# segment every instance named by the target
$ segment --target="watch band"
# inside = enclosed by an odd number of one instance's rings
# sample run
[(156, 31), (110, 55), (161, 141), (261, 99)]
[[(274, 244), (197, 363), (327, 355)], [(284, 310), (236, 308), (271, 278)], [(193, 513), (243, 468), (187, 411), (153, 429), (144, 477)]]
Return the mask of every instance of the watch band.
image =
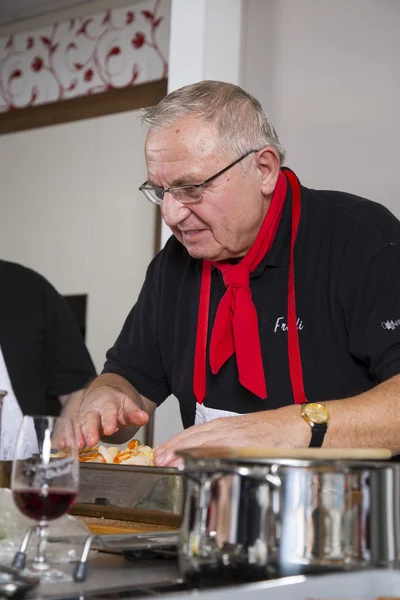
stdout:
[(315, 423), (312, 428), (311, 439), (309, 446), (310, 447), (320, 448), (322, 446), (327, 428), (327, 423), (321, 423), (319, 424)]

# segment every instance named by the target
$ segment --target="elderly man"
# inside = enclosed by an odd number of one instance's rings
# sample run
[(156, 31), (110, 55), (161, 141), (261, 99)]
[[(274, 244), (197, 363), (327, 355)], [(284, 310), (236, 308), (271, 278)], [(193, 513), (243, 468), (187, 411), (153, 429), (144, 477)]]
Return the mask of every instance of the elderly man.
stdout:
[(142, 291), (105, 363), (104, 372), (89, 386), (80, 410), (81, 444), (95, 445), (100, 436), (115, 434), (128, 438), (171, 393), (178, 398), (185, 431), (156, 450), (158, 465), (175, 465), (174, 451), (187, 447), (223, 445), (293, 447), (388, 447), (394, 452), (400, 452), (400, 222), (383, 206), (345, 193), (307, 189), (300, 185), (295, 173), (282, 167), (284, 151), (259, 102), (240, 88), (223, 82), (205, 81), (175, 91), (145, 113), (144, 121), (149, 127), (145, 150), (149, 178), (140, 188), (147, 199), (159, 205), (164, 219), (174, 235), (149, 266)]

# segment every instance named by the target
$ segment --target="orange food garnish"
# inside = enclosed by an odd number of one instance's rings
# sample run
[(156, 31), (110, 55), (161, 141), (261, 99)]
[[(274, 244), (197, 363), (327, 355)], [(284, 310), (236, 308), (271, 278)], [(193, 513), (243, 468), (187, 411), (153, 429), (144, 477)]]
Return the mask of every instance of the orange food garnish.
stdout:
[(124, 464), (127, 460), (129, 464), (135, 464), (134, 458), (138, 457), (138, 461), (137, 464), (144, 465), (154, 465), (153, 449), (151, 447), (141, 444), (139, 440), (134, 439), (129, 442), (125, 448), (121, 449), (117, 446), (109, 446), (107, 447), (101, 444), (94, 447), (87, 447), (79, 451), (79, 461), (83, 463), (86, 462), (99, 462), (107, 464)]
[(136, 449), (140, 444), (139, 440), (133, 439), (128, 443), (127, 448), (131, 449), (132, 450)]
[(98, 462), (106, 463), (106, 461), (103, 456), (99, 453), (91, 453), (85, 455), (79, 456), (79, 461), (82, 462), (91, 462), (95, 461)]
[(125, 460), (131, 456), (131, 453), (129, 452), (123, 451), (118, 454), (115, 457), (113, 462), (119, 463), (124, 460)]

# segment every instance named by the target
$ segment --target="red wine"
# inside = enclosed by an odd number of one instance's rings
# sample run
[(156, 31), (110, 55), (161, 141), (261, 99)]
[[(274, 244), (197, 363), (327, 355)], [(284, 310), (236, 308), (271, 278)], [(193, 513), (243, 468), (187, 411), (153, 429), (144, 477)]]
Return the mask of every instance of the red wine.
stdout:
[(13, 492), (14, 501), (21, 512), (28, 517), (37, 521), (44, 520), (52, 520), (60, 517), (65, 513), (75, 500), (77, 493), (71, 490), (57, 489), (56, 488), (48, 490), (46, 495), (42, 494), (40, 490), (35, 490), (29, 489), (20, 489)]

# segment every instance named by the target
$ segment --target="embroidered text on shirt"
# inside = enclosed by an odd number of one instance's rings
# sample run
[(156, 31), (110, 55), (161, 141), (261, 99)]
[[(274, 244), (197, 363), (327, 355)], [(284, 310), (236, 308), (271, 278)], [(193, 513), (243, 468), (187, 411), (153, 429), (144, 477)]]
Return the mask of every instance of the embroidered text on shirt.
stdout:
[[(278, 317), (275, 324), (274, 333), (278, 331), (287, 331), (288, 327), (285, 321), (284, 322), (284, 317)], [(297, 326), (297, 330), (301, 330), (304, 328), (302, 320), (298, 317), (296, 322)]]
[(400, 319), (395, 320), (397, 321), (390, 320), (381, 323), (382, 328), (388, 330), (395, 330), (396, 327), (400, 325)]

